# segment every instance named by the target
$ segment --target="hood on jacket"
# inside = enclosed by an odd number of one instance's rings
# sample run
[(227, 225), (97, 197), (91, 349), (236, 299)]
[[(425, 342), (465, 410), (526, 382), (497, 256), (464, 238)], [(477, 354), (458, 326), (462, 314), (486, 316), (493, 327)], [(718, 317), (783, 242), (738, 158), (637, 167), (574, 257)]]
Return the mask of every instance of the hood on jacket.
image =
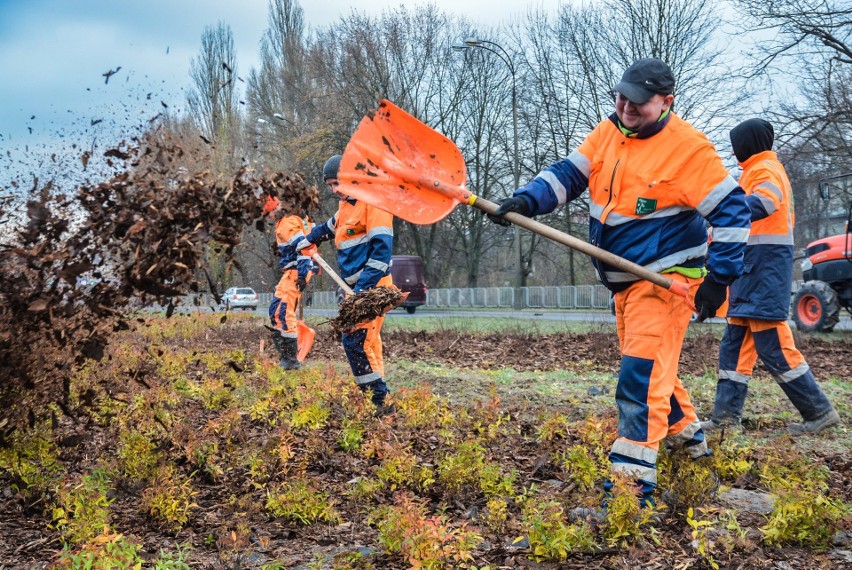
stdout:
[(771, 124), (766, 120), (757, 118), (753, 118), (740, 123), (730, 131), (730, 138), (734, 153), (738, 161), (742, 164), (752, 156), (761, 152), (772, 150), (774, 139), (774, 130)]

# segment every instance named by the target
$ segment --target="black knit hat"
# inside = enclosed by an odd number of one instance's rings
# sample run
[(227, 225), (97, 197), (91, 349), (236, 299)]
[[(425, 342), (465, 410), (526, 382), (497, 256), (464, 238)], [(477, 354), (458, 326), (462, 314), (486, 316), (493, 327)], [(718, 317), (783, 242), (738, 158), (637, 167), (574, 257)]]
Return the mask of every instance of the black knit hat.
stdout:
[(618, 92), (635, 104), (642, 104), (649, 100), (654, 94), (673, 94), (675, 81), (670, 68), (666, 63), (656, 58), (644, 58), (636, 61), (626, 69), (619, 83), (614, 87), (614, 91)]
[(730, 134), (730, 138), (734, 153), (737, 159), (740, 163), (744, 162), (754, 155), (766, 151), (771, 150), (774, 142), (774, 130), (771, 123), (763, 119), (757, 118), (753, 118), (740, 123), (731, 130)]
[(340, 164), (342, 157), (341, 155), (334, 155), (327, 160), (323, 167), (322, 172), (323, 180), (334, 179), (338, 177), (338, 173)]

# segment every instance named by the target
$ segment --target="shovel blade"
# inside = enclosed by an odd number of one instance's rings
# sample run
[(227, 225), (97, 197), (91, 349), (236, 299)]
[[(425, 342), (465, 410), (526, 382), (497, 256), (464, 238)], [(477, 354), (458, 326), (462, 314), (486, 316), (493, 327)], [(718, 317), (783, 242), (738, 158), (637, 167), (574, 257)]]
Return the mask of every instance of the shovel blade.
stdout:
[(298, 345), (297, 359), (301, 362), (303, 362), (313, 346), (316, 334), (315, 330), (311, 328), (303, 321), (299, 320), (297, 323), (297, 347)]
[(432, 224), (446, 217), (459, 203), (466, 202), (472, 195), (463, 188), (466, 177), (466, 166), (461, 152), (451, 140), (418, 120), (389, 101), (383, 100), (376, 111), (371, 112), (363, 118), (343, 153), (338, 176), (342, 193), (377, 207), (407, 221), (417, 224)]

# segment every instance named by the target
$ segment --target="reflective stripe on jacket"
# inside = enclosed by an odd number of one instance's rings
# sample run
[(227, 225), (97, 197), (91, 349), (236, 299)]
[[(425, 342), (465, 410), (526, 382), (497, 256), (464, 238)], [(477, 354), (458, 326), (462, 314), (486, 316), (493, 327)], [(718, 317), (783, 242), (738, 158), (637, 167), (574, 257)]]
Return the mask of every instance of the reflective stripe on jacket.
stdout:
[(297, 245), (303, 242), (306, 236), (315, 225), (306, 218), (302, 218), (296, 215), (283, 216), (277, 223), (275, 231), (276, 239), (282, 258), (278, 265), (282, 270), (297, 269), (299, 277), (306, 277), (311, 267), (311, 256), (317, 251), (315, 246), (301, 251), (297, 250)]
[(793, 257), (794, 253), (793, 230), (795, 220), (793, 204), (792, 189), (784, 168), (773, 151), (765, 151), (754, 155), (741, 164), (743, 171), (739, 183), (745, 190), (752, 213), (752, 225), (745, 254), (744, 273), (730, 287), (728, 316), (769, 320), (786, 320), (788, 315), (793, 275)]
[(381, 278), (390, 274), (393, 236), (393, 215), (360, 201), (348, 199), (340, 201), (338, 212), (327, 222), (316, 227), (307, 237), (306, 242), (319, 243), (334, 237), (338, 253), (338, 264), (341, 276), (357, 292), (375, 287)]
[[(659, 273), (674, 268), (700, 270), (706, 262), (716, 281), (727, 285), (741, 274), (750, 218), (743, 191), (728, 173), (714, 147), (704, 135), (674, 114), (669, 112), (656, 133), (646, 138), (626, 136), (618, 127), (615, 115), (600, 123), (567, 158), (548, 167), (531, 182), (515, 193), (527, 197), (533, 206), (533, 215), (550, 212), (558, 205), (577, 198), (588, 187), (590, 191), (590, 243)], [(594, 259), (593, 263), (603, 283), (615, 292), (626, 288), (639, 278)], [(713, 228), (714, 240), (709, 249), (705, 218)]]

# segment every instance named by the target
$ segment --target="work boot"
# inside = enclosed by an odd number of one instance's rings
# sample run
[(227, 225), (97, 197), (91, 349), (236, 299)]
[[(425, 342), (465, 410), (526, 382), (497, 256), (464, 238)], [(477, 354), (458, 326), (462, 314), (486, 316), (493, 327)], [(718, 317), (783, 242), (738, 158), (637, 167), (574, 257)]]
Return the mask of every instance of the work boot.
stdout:
[(298, 351), (298, 342), (296, 338), (282, 337), (283, 343), (283, 348), (281, 352), (280, 351), (281, 357), (279, 364), (284, 370), (297, 370), (301, 367), (297, 357)]
[(384, 405), (385, 399), (389, 391), (388, 387), (382, 378), (378, 378), (378, 379), (368, 383), (359, 385), (359, 388), (363, 391), (370, 390), (372, 394), (371, 399), (372, 403), (378, 408), (380, 408)]
[(282, 336), (278, 331), (272, 333), (272, 337), (273, 343), (279, 355), (279, 365), (286, 370), (290, 370), (299, 369), (300, 364), (297, 358), (297, 339)]
[(796, 435), (803, 434), (816, 434), (827, 428), (840, 424), (840, 417), (836, 410), (832, 407), (829, 411), (812, 420), (801, 423), (793, 423), (789, 425), (788, 430), (791, 433)]
[(365, 384), (358, 385), (362, 392), (366, 392), (368, 389), (372, 392), (371, 401), (376, 407), (375, 416), (379, 418), (394, 414), (396, 410), (394, 404), (385, 405), (385, 401), (386, 397), (389, 392), (389, 388), (381, 377), (376, 380)]
[(384, 404), (377, 407), (375, 413), (375, 417), (380, 418), (387, 416), (392, 415), (396, 412), (395, 404)]
[(276, 351), (279, 355), (279, 357), (283, 357), (284, 345), (284, 339), (279, 332), (276, 330), (271, 333), (271, 338)]
[(726, 421), (717, 421), (712, 418), (708, 420), (700, 422), (701, 428), (705, 433), (710, 433), (724, 430), (728, 433), (739, 433), (743, 431), (743, 427), (739, 419), (734, 420), (734, 419)]

